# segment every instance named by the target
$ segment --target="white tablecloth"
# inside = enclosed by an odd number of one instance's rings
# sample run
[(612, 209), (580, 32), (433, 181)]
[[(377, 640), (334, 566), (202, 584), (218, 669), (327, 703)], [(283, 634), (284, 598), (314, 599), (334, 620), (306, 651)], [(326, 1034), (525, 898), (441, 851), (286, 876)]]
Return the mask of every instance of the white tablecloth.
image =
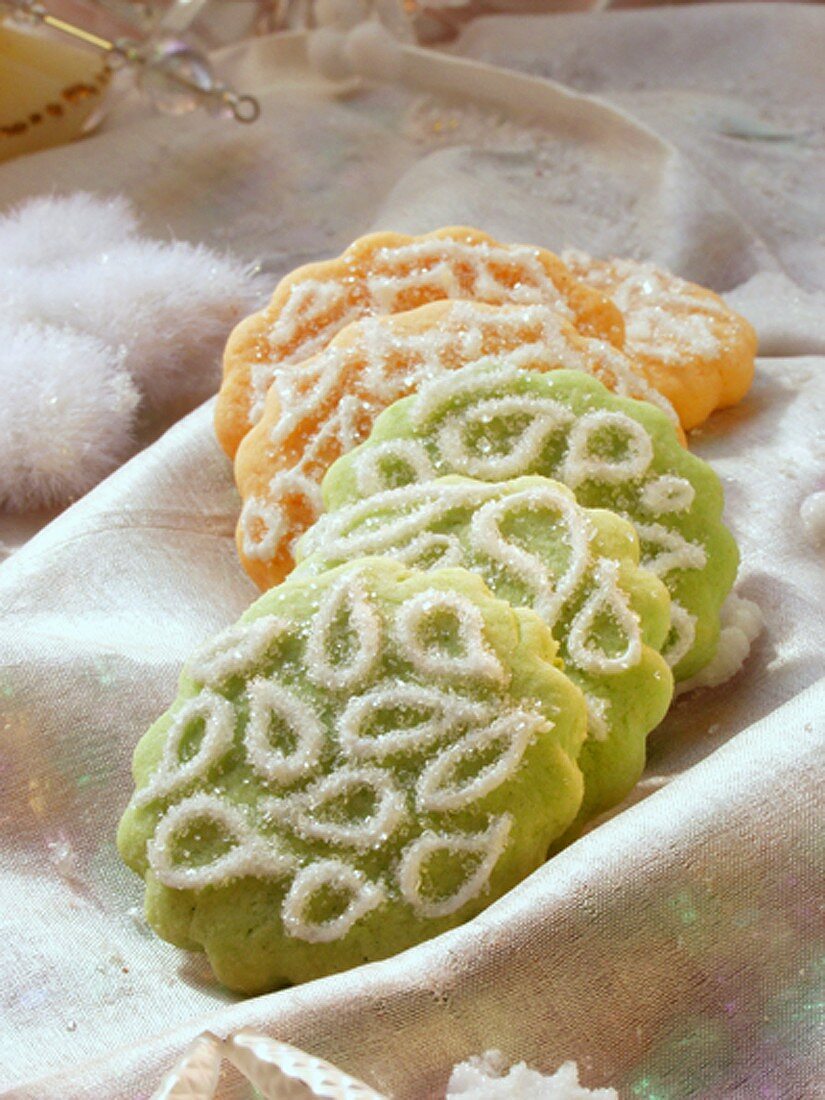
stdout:
[[(692, 444), (721, 474), (743, 558), (740, 592), (760, 603), (768, 623), (744, 671), (724, 688), (683, 697), (651, 740), (649, 769), (636, 798), (657, 792), (593, 831), (468, 926), (389, 961), (266, 997), (241, 1001), (217, 987), (204, 964), (156, 940), (140, 918), (141, 886), (116, 860), (113, 831), (130, 791), (129, 758), (139, 734), (173, 697), (178, 668), (193, 646), (240, 613), (256, 593), (236, 561), (232, 536), (238, 505), (229, 464), (211, 437), (211, 408), (199, 409), (0, 565), (3, 862), (0, 872), (1, 1084), (18, 1097), (146, 1097), (191, 1035), (252, 1024), (326, 1057), (399, 1099), (439, 1096), (454, 1061), (493, 1046), (548, 1070), (574, 1057), (589, 1084), (614, 1083), (623, 1097), (814, 1099), (824, 1079), (822, 995), (825, 936), (821, 890), (825, 875), (821, 790), (825, 775), (824, 552), (807, 539), (798, 510), (825, 482), (825, 265), (821, 54), (825, 17), (822, 8), (743, 4), (585, 16), (487, 18), (469, 26), (450, 59), (408, 58), (404, 83), (336, 96), (306, 69), (300, 41), (262, 41), (224, 53), (224, 73), (263, 100), (263, 120), (249, 129), (205, 119), (155, 119), (121, 108), (101, 133), (83, 143), (1, 166), (0, 206), (47, 188), (124, 191), (145, 211), (149, 230), (230, 246), (276, 275), (303, 260), (333, 253), (370, 227), (423, 231), (448, 222), (471, 222), (504, 239), (652, 257), (712, 286), (732, 293), (760, 330), (763, 351), (753, 392), (738, 409), (716, 416)], [(554, 86), (546, 76), (604, 98), (598, 102)], [(229, 1080), (222, 1096), (248, 1095)]]

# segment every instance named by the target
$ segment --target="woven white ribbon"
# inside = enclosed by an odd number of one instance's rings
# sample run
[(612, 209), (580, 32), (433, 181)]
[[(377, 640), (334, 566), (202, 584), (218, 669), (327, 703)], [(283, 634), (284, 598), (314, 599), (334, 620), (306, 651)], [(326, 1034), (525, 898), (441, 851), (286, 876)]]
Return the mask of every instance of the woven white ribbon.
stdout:
[(151, 1100), (211, 1100), (216, 1094), (223, 1059), (231, 1062), (266, 1100), (387, 1100), (383, 1095), (329, 1063), (290, 1045), (252, 1031), (242, 1030), (223, 1040), (207, 1031), (196, 1038), (164, 1078)]

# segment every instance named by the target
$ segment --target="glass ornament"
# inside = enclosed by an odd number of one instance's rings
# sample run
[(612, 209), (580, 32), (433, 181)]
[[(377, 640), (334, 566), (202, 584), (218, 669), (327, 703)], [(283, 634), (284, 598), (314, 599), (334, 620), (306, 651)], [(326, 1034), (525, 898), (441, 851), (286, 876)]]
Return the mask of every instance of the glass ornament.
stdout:
[(142, 64), (138, 73), (137, 84), (156, 109), (163, 113), (177, 116), (191, 112), (201, 105), (204, 97), (210, 95), (215, 87), (215, 79), (211, 66), (205, 58), (179, 38), (168, 37), (153, 41), (142, 53)]

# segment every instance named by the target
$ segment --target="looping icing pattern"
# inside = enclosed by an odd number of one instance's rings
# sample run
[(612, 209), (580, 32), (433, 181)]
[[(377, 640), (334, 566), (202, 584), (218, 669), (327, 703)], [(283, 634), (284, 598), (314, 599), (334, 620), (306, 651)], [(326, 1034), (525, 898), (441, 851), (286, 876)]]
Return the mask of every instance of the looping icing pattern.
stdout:
[[(136, 792), (134, 799), (136, 805), (146, 804), (156, 799), (165, 797), (193, 781), (204, 777), (211, 767), (218, 763), (232, 747), (235, 730), (235, 713), (231, 703), (209, 689), (184, 704), (176, 714), (168, 731), (161, 758), (147, 785)], [(185, 740), (195, 723), (202, 723), (203, 730), (197, 750), (185, 761), (181, 755)]]
[[(470, 529), (470, 540), (475, 549), (503, 567), (525, 585), (532, 595), (534, 608), (552, 627), (564, 604), (578, 588), (590, 563), (589, 535), (582, 511), (570, 497), (549, 485), (504, 496), (483, 505), (473, 516)], [(504, 535), (501, 528), (506, 519), (525, 511), (549, 513), (560, 518), (569, 548), (569, 560), (566, 570), (559, 576), (552, 577), (547, 567), (538, 557)]]
[[(571, 423), (572, 415), (561, 404), (550, 399), (535, 400), (525, 396), (513, 396), (484, 399), (463, 417), (446, 416), (438, 434), (438, 443), (441, 453), (453, 472), (485, 480), (503, 480), (516, 476), (538, 460), (544, 448), (553, 435)], [(528, 417), (528, 424), (515, 440), (508, 440), (508, 448), (499, 452), (474, 450), (468, 446), (467, 437), (474, 429), (481, 428), (496, 420), (506, 423)]]
[[(488, 725), (473, 729), (449, 748), (442, 752), (427, 764), (419, 779), (416, 792), (416, 802), (421, 812), (439, 812), (460, 810), (490, 793), (514, 775), (518, 769), (525, 751), (538, 732), (549, 730), (551, 726), (547, 719), (536, 713), (519, 709), (495, 719)], [(496, 747), (500, 747), (498, 755), (468, 779), (457, 778), (461, 764), (471, 760), (473, 756)]]
[[(588, 480), (612, 484), (644, 478), (653, 458), (653, 443), (642, 424), (620, 412), (599, 410), (588, 414), (577, 420), (568, 437), (567, 451), (562, 472), (564, 481), (573, 488)], [(626, 453), (618, 457), (599, 456), (595, 453), (595, 445), (601, 435), (602, 439), (610, 434), (619, 438)]]
[[(482, 615), (474, 603), (456, 592), (432, 589), (418, 594), (403, 605), (396, 619), (395, 629), (397, 642), (406, 657), (421, 676), (479, 677), (485, 680), (506, 683), (507, 673), (496, 655), (484, 641), (484, 623)], [(432, 634), (445, 625), (445, 621), (454, 624), (450, 630), (450, 637), (443, 642), (433, 637), (424, 637), (428, 631)], [(458, 652), (452, 652), (448, 642), (453, 644)]]
[[(593, 534), (586, 512), (564, 488), (542, 478), (543, 484), (509, 488), (514, 483), (456, 481), (416, 484), (386, 491), (325, 515), (301, 545), (302, 556), (320, 555), (324, 561), (335, 563), (372, 555), (387, 555), (425, 570), (452, 564), (480, 572), (494, 589), (500, 575), (518, 583), (525, 591), (522, 601), (539, 613), (552, 628), (587, 583), (592, 589), (572, 620), (570, 639), (564, 631), (558, 639), (566, 649), (565, 658), (572, 667), (596, 674), (611, 674), (635, 666), (643, 656), (640, 625), (620, 584), (617, 563), (594, 554), (590, 547)], [(541, 557), (506, 530), (508, 523), (526, 517), (540, 527), (539, 536), (545, 538), (552, 527), (556, 553), (567, 551), (566, 562), (551, 569)], [(618, 652), (605, 653), (598, 642), (596, 626), (605, 616), (618, 628), (626, 645)], [(453, 530), (443, 534), (431, 528), (452, 522)], [(460, 538), (460, 516), (467, 529)]]
[(697, 617), (689, 612), (680, 604), (676, 601), (671, 601), (671, 637), (662, 651), (662, 655), (670, 667), (674, 668), (692, 648), (696, 635)]
[[(245, 877), (284, 881), (281, 920), (286, 935), (310, 943), (332, 943), (347, 935), (366, 915), (390, 901), (405, 901), (424, 920), (452, 914), (484, 890), (510, 836), (510, 815), (495, 817), (486, 831), (474, 835), (454, 830), (449, 814), (474, 807), (517, 775), (529, 745), (553, 724), (500, 692), (508, 675), (485, 636), (485, 620), (477, 604), (459, 592), (434, 588), (416, 592), (398, 606), (379, 603), (362, 571), (355, 568), (324, 589), (305, 628), (270, 614), (226, 631), (190, 661), (189, 674), (220, 688), (240, 674), (249, 682), (234, 702), (207, 686), (178, 710), (168, 731), (161, 759), (146, 786), (135, 794), (134, 806), (143, 806), (203, 779), (228, 753), (243, 754), (242, 765), (261, 787), (234, 773), (162, 810), (145, 853), (156, 881), (173, 890), (219, 888)], [(408, 682), (382, 671), (384, 644), (414, 669)], [(389, 843), (398, 846), (383, 873), (368, 873), (358, 863)], [(349, 691), (350, 697), (335, 704), (337, 717), (330, 729), (326, 697), (302, 683), (302, 677), (321, 688)], [(264, 672), (272, 645), (286, 633), (290, 639), (289, 655), (274, 669)], [(421, 831), (420, 815), (445, 815), (442, 832)], [(488, 698), (482, 703), (466, 692), (465, 677), (471, 692), (484, 683)], [(247, 717), (240, 738), (236, 738), (236, 709)], [(239, 804), (231, 792), (244, 788), (249, 792)], [(432, 880), (430, 858), (441, 868)], [(394, 768), (413, 776), (400, 782)], [(294, 654), (303, 637), (303, 658)]]
[[(493, 868), (505, 849), (513, 823), (511, 814), (503, 814), (493, 820), (485, 832), (473, 835), (425, 833), (405, 849), (400, 862), (398, 876), (401, 894), (419, 916), (432, 919), (447, 916), (457, 911), (479, 894), (489, 880)], [(476, 868), (445, 896), (427, 897), (423, 883), (427, 861), (440, 852), (456, 856), (463, 860), (467, 855), (479, 857)]]
[(267, 333), (271, 356), (252, 366), (250, 423), (256, 423), (262, 414), (266, 392), (278, 366), (301, 362), (325, 347), (336, 333), (348, 323), (366, 315), (395, 313), (409, 307), (411, 291), (415, 298), (414, 304), (446, 298), (477, 300), (492, 303), (544, 304), (568, 319), (572, 311), (539, 258), (538, 250), (525, 246), (505, 246), (445, 237), (414, 241), (395, 247), (378, 249), (371, 259), (365, 281), (366, 292), (353, 299), (348, 280), (306, 278), (292, 285), (287, 301)]
[[(241, 517), (242, 551), (253, 561), (269, 561), (291, 536), (288, 500), (296, 497), (312, 518), (322, 513), (318, 482), (331, 457), (348, 452), (365, 439), (377, 414), (396, 400), (455, 367), (486, 358), (485, 348), (494, 348), (496, 361), (514, 367), (549, 370), (560, 368), (580, 370), (603, 379), (615, 392), (655, 402), (674, 418), (672, 407), (630, 364), (624, 355), (605, 342), (575, 334), (574, 340), (559, 309), (545, 304), (507, 305), (496, 310), (474, 301), (454, 300), (439, 322), (417, 331), (396, 332), (391, 323), (367, 315), (357, 323), (354, 341), (344, 346), (333, 343), (297, 371), (283, 363), (273, 382), (278, 398), (279, 419), (268, 429), (269, 454), (289, 452), (291, 438), (303, 439), (295, 466), (272, 473), (264, 495), (247, 498)], [(371, 454), (360, 473), (363, 493), (377, 491), (382, 472), (369, 468), (393, 452), (391, 443), (384, 454)], [(295, 338), (294, 320), (289, 302), (283, 316), (290, 342)], [(417, 462), (419, 479), (424, 476), (427, 457), (423, 451), (417, 457), (409, 453), (404, 460)], [(323, 299), (323, 312), (329, 309), (329, 299)]]
[[(567, 640), (568, 653), (573, 664), (584, 671), (606, 674), (623, 671), (639, 662), (642, 655), (642, 641), (639, 620), (629, 606), (626, 595), (622, 592), (618, 583), (619, 571), (618, 563), (609, 559), (600, 559), (595, 570), (596, 587), (570, 624)], [(602, 645), (594, 638), (596, 622), (599, 615), (608, 616), (618, 628), (625, 647), (611, 656), (606, 654)]]
[(701, 358), (713, 358), (721, 349), (717, 326), (729, 314), (724, 303), (675, 275), (653, 264), (627, 260), (613, 260), (605, 263), (593, 262), (587, 253), (571, 250), (563, 254), (562, 258), (585, 275), (586, 282), (610, 296), (625, 316), (626, 346), (631, 354), (646, 356), (665, 363), (682, 363), (686, 353)]
[[(282, 909), (283, 926), (293, 937), (312, 943), (327, 943), (344, 937), (360, 919), (385, 901), (386, 893), (382, 886), (371, 881), (361, 872), (340, 860), (329, 859), (319, 861), (301, 869), (295, 877), (285, 898)], [(347, 904), (339, 915), (322, 920), (313, 919), (308, 912), (312, 897), (324, 889), (347, 895)]]
[[(283, 878), (295, 868), (295, 859), (280, 849), (277, 840), (262, 836), (252, 827), (239, 809), (218, 796), (202, 792), (194, 795), (171, 807), (162, 818), (147, 848), (148, 861), (157, 878), (165, 885), (177, 889), (202, 889), (209, 886), (222, 886), (233, 879), (246, 876)], [(223, 842), (229, 841), (229, 847), (209, 860), (195, 864), (175, 861), (175, 840), (179, 841), (199, 823), (204, 828), (219, 828)], [(192, 843), (198, 843), (199, 834), (195, 834)]]
[[(323, 599), (310, 627), (306, 650), (307, 674), (315, 684), (341, 690), (353, 689), (367, 677), (378, 661), (381, 639), (381, 621), (379, 615), (357, 580), (348, 577), (330, 588)], [(346, 616), (354, 639), (349, 644), (350, 653), (342, 655), (335, 653), (335, 644), (330, 644), (340, 616)]]
[[(325, 735), (323, 725), (311, 707), (292, 692), (274, 680), (259, 678), (252, 681), (248, 686), (249, 716), (244, 736), (244, 742), (248, 760), (256, 774), (266, 781), (290, 783), (306, 775), (317, 765), (324, 745)], [(270, 739), (271, 726), (276, 721), (284, 725), (295, 742), (294, 748), (286, 752), (272, 745)]]
[[(692, 482), (677, 472), (659, 472), (656, 468), (656, 441), (643, 422), (618, 409), (597, 408), (578, 414), (565, 405), (561, 391), (534, 381), (528, 372), (520, 372), (508, 366), (482, 367), (458, 370), (423, 387), (410, 403), (406, 416), (417, 437), (392, 441), (402, 451), (407, 444), (420, 448), (423, 442), (436, 477), (457, 473), (487, 481), (539, 473), (559, 480), (583, 495), (590, 505), (604, 504), (634, 524), (642, 544), (642, 564), (663, 580), (677, 596), (678, 574), (708, 567), (708, 554), (701, 533), (687, 538), (678, 527), (684, 521), (697, 528), (691, 514), (697, 494)], [(680, 608), (676, 599), (673, 626), (681, 641), (672, 642), (667, 657), (673, 666), (690, 653), (696, 638), (696, 617)], [(350, 460), (357, 485), (359, 464), (368, 460), (369, 445)], [(630, 617), (610, 598), (619, 621), (634, 634)], [(521, 550), (506, 550), (513, 564), (527, 564)], [(577, 646), (578, 659), (588, 660), (587, 647)]]
[[(489, 711), (485, 705), (437, 687), (388, 681), (347, 702), (339, 722), (339, 740), (345, 752), (354, 759), (383, 760), (392, 756), (418, 752), (467, 723), (480, 723), (487, 719)], [(369, 720), (382, 712), (395, 714), (397, 723), (377, 735), (368, 733)], [(401, 721), (405, 717), (418, 717), (418, 721)]]
[[(367, 849), (380, 846), (406, 817), (404, 796), (393, 781), (391, 773), (381, 769), (363, 766), (346, 766), (315, 782), (303, 792), (283, 800), (273, 799), (266, 803), (265, 812), (270, 819), (286, 824), (300, 835), (310, 839), (317, 839), (339, 846)], [(364, 790), (370, 792), (374, 800), (374, 805), (370, 813), (354, 821), (346, 819), (337, 820), (324, 814), (330, 806), (334, 807), (335, 800)]]
[(218, 689), (231, 677), (244, 675), (249, 669), (258, 665), (274, 642), (288, 630), (288, 624), (275, 616), (267, 615), (251, 623), (232, 626), (198, 649), (187, 663), (186, 670), (193, 680)]

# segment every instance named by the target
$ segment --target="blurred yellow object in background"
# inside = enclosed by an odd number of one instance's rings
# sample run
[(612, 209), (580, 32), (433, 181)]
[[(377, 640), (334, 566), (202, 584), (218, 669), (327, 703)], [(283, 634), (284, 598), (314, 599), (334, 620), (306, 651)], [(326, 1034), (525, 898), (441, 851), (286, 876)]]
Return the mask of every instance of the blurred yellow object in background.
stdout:
[(91, 129), (100, 117), (102, 99), (112, 74), (98, 53), (83, 50), (58, 40), (40, 28), (18, 28), (3, 24), (0, 28), (0, 161), (66, 142)]

